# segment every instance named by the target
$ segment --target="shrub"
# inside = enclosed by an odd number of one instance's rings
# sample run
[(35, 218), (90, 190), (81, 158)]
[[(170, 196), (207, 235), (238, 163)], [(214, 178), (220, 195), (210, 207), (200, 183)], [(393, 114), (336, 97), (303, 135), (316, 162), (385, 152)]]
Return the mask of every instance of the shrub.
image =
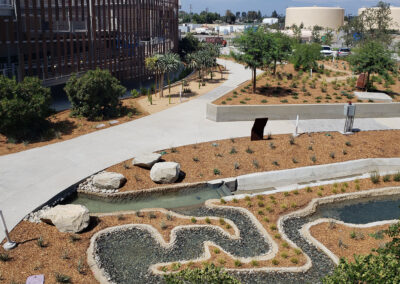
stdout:
[(232, 147), (230, 151), (230, 154), (236, 154), (237, 152), (238, 151), (234, 148), (236, 147)]
[(282, 247), (287, 248), (289, 247), (289, 244), (287, 242), (283, 242), (282, 245)]
[(55, 276), (56, 282), (59, 283), (71, 283), (71, 277), (60, 273), (56, 273)]
[(273, 265), (278, 265), (279, 263), (280, 262), (276, 259), (273, 259), (272, 262)]
[(257, 160), (255, 158), (252, 162), (254, 167), (257, 169), (259, 168), (259, 164)]
[(393, 177), (393, 181), (400, 182), (400, 172), (396, 173)]
[(281, 257), (285, 259), (288, 258), (288, 254), (285, 252), (284, 251), (281, 255)]
[(277, 230), (277, 229), (276, 225), (271, 225), (270, 228), (272, 230)]
[(384, 176), (383, 179), (384, 182), (390, 182), (391, 180), (391, 175), (388, 174)]
[(234, 263), (236, 267), (238, 267), (242, 266), (242, 264), (240, 260), (236, 259)]
[(51, 98), (49, 89), (42, 87), (41, 82), (38, 78), (29, 77), (25, 77), (23, 81), (18, 84), (15, 79), (10, 79), (0, 75), (0, 133), (18, 140), (25, 138), (35, 138), (41, 135), (47, 123), (46, 119), (50, 112)]
[(298, 264), (299, 260), (298, 259), (293, 257), (293, 258), (290, 259), (292, 263), (297, 264)]
[(136, 89), (132, 89), (130, 92), (130, 93), (133, 98), (137, 98), (141, 95), (139, 93)]
[(258, 266), (259, 265), (258, 261), (254, 260), (252, 260), (251, 263), (252, 266)]
[(115, 77), (114, 78), (108, 70), (95, 69), (97, 70), (91, 70), (79, 78), (74, 75), (71, 77), (64, 88), (71, 103), (71, 114), (77, 116), (83, 116), (91, 120), (108, 118), (119, 115), (121, 110), (121, 105), (119, 98), (125, 94), (126, 90)]
[(380, 175), (376, 172), (374, 172), (370, 174), (370, 178), (372, 183), (374, 184), (378, 184), (380, 181)]
[(219, 169), (215, 169), (213, 170), (214, 174), (215, 175), (220, 175), (221, 173)]
[(302, 252), (300, 249), (296, 248), (295, 247), (294, 251), (296, 255), (300, 255)]
[(246, 153), (251, 154), (252, 154), (255, 152), (248, 146), (247, 150), (246, 148)]
[(207, 218), (206, 216), (205, 221), (208, 225), (209, 223), (210, 225), (211, 221), (208, 216)]
[(37, 244), (40, 248), (44, 248), (48, 246), (47, 245), (44, 240), (42, 236), (40, 236), (37, 240)]
[(0, 261), (5, 262), (9, 261), (11, 259), (9, 255), (6, 253), (0, 253)]

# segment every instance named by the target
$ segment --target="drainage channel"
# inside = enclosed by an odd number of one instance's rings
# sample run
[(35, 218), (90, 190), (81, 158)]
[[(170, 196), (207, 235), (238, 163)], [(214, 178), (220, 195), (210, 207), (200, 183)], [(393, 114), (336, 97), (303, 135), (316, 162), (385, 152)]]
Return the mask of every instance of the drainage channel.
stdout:
[(210, 187), (191, 188), (169, 193), (154, 193), (149, 196), (140, 197), (129, 200), (110, 200), (93, 197), (86, 195), (78, 194), (65, 201), (64, 203), (85, 205), (91, 213), (107, 213), (123, 211), (140, 210), (148, 208), (163, 208), (167, 209), (200, 207), (206, 200), (213, 199), (218, 199), (225, 196), (232, 195), (229, 189), (225, 185), (217, 188), (209, 186)]

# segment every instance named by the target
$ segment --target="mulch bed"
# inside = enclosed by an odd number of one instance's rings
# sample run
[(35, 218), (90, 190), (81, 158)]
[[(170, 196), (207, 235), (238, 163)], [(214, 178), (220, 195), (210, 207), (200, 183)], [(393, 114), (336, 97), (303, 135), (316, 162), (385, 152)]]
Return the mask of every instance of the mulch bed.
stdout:
[[(338, 257), (340, 258), (344, 257), (351, 261), (354, 261), (354, 255), (366, 255), (370, 254), (372, 249), (377, 249), (382, 245), (390, 241), (390, 238), (386, 236), (382, 239), (376, 239), (369, 235), (374, 234), (381, 230), (386, 230), (390, 225), (377, 226), (366, 228), (354, 228), (341, 224), (335, 224), (334, 226), (327, 222), (321, 223), (310, 228), (310, 234), (325, 246)], [(351, 238), (352, 234), (354, 234), (355, 238)]]
[[(343, 76), (349, 76), (348, 67), (344, 70), (342, 65), (342, 61), (335, 63), (319, 62), (334, 69), (338, 68), (338, 71), (332, 71), (326, 68), (323, 75), (314, 73), (312, 80), (308, 72), (296, 71), (292, 64), (283, 65), (279, 67), (276, 76), (272, 75), (269, 71), (258, 77), (256, 94), (252, 90), (252, 84), (249, 80), (233, 91), (214, 101), (214, 104), (221, 105), (250, 105), (305, 104), (322, 104), (355, 102), (373, 103), (373, 101), (359, 100), (352, 94), (355, 90), (356, 80), (349, 78), (343, 81)], [(389, 86), (390, 92), (400, 93), (400, 83), (396, 77), (394, 77), (395, 84)], [(375, 87), (380, 91), (387, 91), (384, 85), (385, 81), (383, 80), (379, 83), (375, 83)], [(400, 95), (392, 94), (393, 101), (400, 102)], [(335, 77), (339, 78), (339, 81), (334, 82)]]
[[(99, 217), (92, 222), (92, 227), (83, 233), (79, 234), (60, 233), (55, 227), (44, 223), (37, 224), (23, 221), (16, 226), (10, 233), (12, 240), (19, 243), (18, 247), (12, 251), (6, 252), (0, 247), (0, 254), (7, 253), (11, 260), (4, 262), (0, 260), (0, 283), (25, 283), (26, 278), (31, 275), (44, 274), (46, 283), (55, 283), (55, 275), (58, 273), (71, 277), (71, 283), (97, 283), (86, 261), (86, 251), (90, 244), (90, 240), (93, 235), (99, 231), (110, 227), (127, 224), (149, 224), (156, 228), (167, 242), (170, 240), (170, 234), (173, 228), (180, 225), (191, 225), (194, 223), (189, 219), (181, 219), (174, 216), (170, 220), (166, 214), (154, 211), (152, 217), (150, 217), (150, 212), (141, 212), (141, 218), (134, 214)], [(210, 225), (219, 226), (231, 234), (234, 234), (233, 229), (220, 224), (218, 220), (210, 219)], [(206, 225), (205, 221), (197, 218), (195, 225)], [(41, 247), (37, 244), (39, 237), (42, 237), (45, 247)]]
[[(121, 101), (123, 105), (127, 108), (126, 115), (122, 117), (116, 117), (116, 118), (103, 121), (89, 121), (85, 118), (73, 117), (70, 116), (70, 110), (59, 112), (49, 117), (49, 120), (52, 124), (52, 131), (45, 135), (40, 139), (33, 141), (11, 143), (5, 136), (0, 134), (0, 156), (18, 152), (55, 143), (67, 140), (99, 130), (102, 130), (113, 126), (108, 122), (118, 120), (119, 124), (137, 119), (146, 116), (147, 112), (140, 108), (137, 102), (140, 98), (129, 98)], [(100, 124), (104, 124), (105, 127), (98, 129), (95, 127)]]
[[(333, 163), (369, 158), (377, 158), (400, 157), (400, 131), (395, 130), (391, 131), (375, 131), (361, 132), (348, 136), (336, 132), (304, 134), (294, 139), (294, 144), (290, 145), (291, 135), (273, 135), (270, 140), (252, 141), (248, 138), (237, 138), (191, 145), (159, 151), (168, 153), (163, 156), (164, 161), (174, 161), (180, 163), (182, 171), (187, 175), (179, 182), (186, 183), (191, 183), (207, 181), (221, 178), (234, 177), (255, 172), (262, 172)], [(150, 171), (142, 168), (132, 166), (132, 160), (128, 160), (122, 163), (112, 166), (106, 170), (121, 173), (128, 179), (121, 191), (133, 191), (162, 186), (154, 183), (150, 178)]]

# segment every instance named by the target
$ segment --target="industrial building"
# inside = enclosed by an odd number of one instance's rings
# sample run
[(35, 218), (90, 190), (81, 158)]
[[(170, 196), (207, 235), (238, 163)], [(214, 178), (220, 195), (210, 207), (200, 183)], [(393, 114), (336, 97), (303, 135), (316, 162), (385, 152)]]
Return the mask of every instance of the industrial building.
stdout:
[[(391, 12), (392, 24), (390, 28), (390, 29), (395, 30), (400, 30), (400, 7), (395, 7), (391, 6), (390, 8)], [(358, 15), (361, 15), (363, 11), (364, 11), (368, 8), (360, 8), (358, 11)], [(378, 9), (376, 8), (371, 8), (374, 9)]]
[(178, 14), (179, 4), (178, 0), (6, 0), (0, 0), (0, 74), (17, 77), (20, 81), (24, 76), (37, 76), (43, 80), (44, 84), (50, 86), (66, 82), (72, 73), (82, 73), (88, 70), (98, 68), (107, 69), (120, 80), (126, 80), (146, 75), (145, 58), (156, 53), (164, 53), (171, 50), (177, 50), (178, 42)]
[(311, 29), (315, 26), (319, 26), (325, 28), (336, 30), (344, 25), (344, 21), (345, 9), (338, 7), (290, 7), (286, 9), (286, 18), (285, 27), (289, 28), (294, 25), (300, 26), (303, 25), (305, 29)]

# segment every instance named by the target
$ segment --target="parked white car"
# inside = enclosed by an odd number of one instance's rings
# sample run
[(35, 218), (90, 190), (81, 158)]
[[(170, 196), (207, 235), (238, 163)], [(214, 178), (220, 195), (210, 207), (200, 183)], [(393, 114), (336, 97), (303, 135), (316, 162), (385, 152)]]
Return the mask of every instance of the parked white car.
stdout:
[(329, 46), (322, 46), (321, 49), (321, 51), (320, 51), (323, 56), (331, 56), (333, 55), (333, 51), (331, 47)]
[(343, 47), (339, 49), (338, 54), (339, 57), (344, 57), (350, 55), (351, 55), (351, 49), (346, 47)]

